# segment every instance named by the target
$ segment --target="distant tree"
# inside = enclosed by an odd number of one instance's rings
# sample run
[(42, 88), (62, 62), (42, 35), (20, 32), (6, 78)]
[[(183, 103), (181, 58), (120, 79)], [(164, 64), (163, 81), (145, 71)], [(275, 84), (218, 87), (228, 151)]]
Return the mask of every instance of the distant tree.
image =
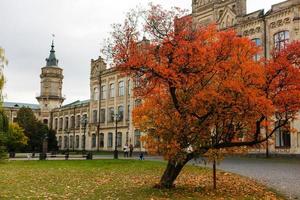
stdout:
[(52, 151), (57, 150), (57, 142), (55, 134), (55, 132), (51, 130), (49, 130), (48, 126), (41, 122), (36, 119), (33, 112), (30, 108), (27, 108), (23, 107), (18, 111), (17, 116), (17, 123), (24, 129), (25, 135), (29, 138), (28, 143), (24, 149), (23, 147), (23, 151), (33, 151), (31, 152), (41, 151), (42, 149), (43, 140), (46, 138), (48, 139), (48, 150)]
[[(37, 128), (38, 122), (32, 110), (32, 109), (25, 107), (21, 107), (17, 113), (17, 122), (21, 128), (22, 127), (24, 130), (25, 136), (29, 139), (28, 143), (23, 149), (23, 151), (31, 151), (35, 152), (35, 151), (39, 150), (40, 144), (41, 146), (38, 134), (38, 126)], [(38, 141), (39, 139), (39, 143)]]
[(13, 123), (9, 125), (9, 127), (8, 131), (6, 135), (7, 135), (6, 144), (7, 150), (10, 152), (15, 152), (18, 150), (19, 150), (26, 145), (27, 145), (28, 140), (29, 139), (25, 136), (24, 131), (18, 124), (14, 123)]
[[(190, 160), (213, 150), (218, 150), (236, 147), (245, 147), (257, 145), (266, 141), (279, 129), (286, 126), (297, 117), (300, 107), (300, 42), (293, 43), (281, 52), (274, 51), (273, 55), (270, 60), (253, 61), (253, 57), (260, 51), (248, 38), (239, 37), (233, 30), (218, 31), (215, 26), (203, 27), (198, 27), (193, 24), (191, 17), (182, 17), (185, 13), (177, 8), (170, 11), (165, 10), (159, 6), (152, 6), (144, 14), (143, 19), (145, 19), (143, 34), (148, 35), (150, 39), (141, 41), (139, 29), (142, 26), (137, 23), (136, 13), (129, 14), (123, 24), (115, 25), (111, 37), (111, 42), (108, 46), (117, 69), (131, 75), (137, 84), (134, 90), (135, 97), (143, 100), (142, 104), (133, 110), (133, 120), (136, 127), (146, 133), (144, 140), (149, 152), (159, 152), (163, 154), (168, 163), (158, 186), (162, 188), (171, 188), (182, 169)], [(267, 134), (262, 134), (266, 127), (268, 127)]]
[(48, 143), (48, 150), (51, 151), (57, 151), (58, 149), (58, 143), (56, 135), (56, 132), (53, 130), (49, 130), (47, 139)]
[(9, 128), (9, 122), (7, 117), (3, 110), (0, 110), (0, 160), (5, 159), (7, 156), (7, 150), (6, 146), (7, 136), (7, 132)]

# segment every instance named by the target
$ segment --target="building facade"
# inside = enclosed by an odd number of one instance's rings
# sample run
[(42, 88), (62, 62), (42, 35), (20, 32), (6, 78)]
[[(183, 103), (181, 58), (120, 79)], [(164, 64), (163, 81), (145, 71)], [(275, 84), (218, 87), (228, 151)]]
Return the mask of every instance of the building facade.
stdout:
[[(256, 45), (260, 46), (262, 50), (261, 54), (256, 55), (254, 59), (259, 59), (263, 57), (269, 58), (273, 50), (275, 49), (279, 50), (285, 47), (286, 44), (292, 41), (300, 39), (300, 34), (299, 30), (300, 26), (300, 0), (289, 0), (273, 5), (271, 9), (267, 12), (263, 10), (259, 10), (255, 12), (247, 14), (247, 0), (193, 0), (192, 5), (192, 12), (191, 16), (195, 25), (203, 26), (215, 23), (220, 30), (231, 28), (235, 29), (237, 33), (241, 36), (250, 38)], [(292, 132), (281, 129), (276, 132), (269, 144), (269, 149), (272, 154), (300, 154), (300, 132)], [(299, 120), (291, 122), (291, 126), (297, 130), (300, 131), (300, 121)], [(253, 152), (258, 153), (262, 153), (266, 151), (264, 147), (261, 149), (253, 149)]]
[(4, 109), (11, 122), (15, 122), (17, 117), (17, 112), (22, 107), (28, 107), (32, 109), (37, 119), (48, 125), (51, 129), (55, 130), (60, 150), (70, 150), (79, 151), (83, 150), (92, 151), (113, 151), (116, 145), (118, 150), (122, 151), (124, 146), (132, 144), (134, 147), (134, 151), (144, 151), (140, 138), (141, 134), (140, 131), (133, 128), (131, 117), (131, 110), (135, 104), (131, 92), (131, 81), (129, 77), (122, 75), (114, 68), (107, 69), (107, 65), (100, 56), (97, 60), (91, 60), (90, 79), (90, 95), (89, 100), (78, 101), (65, 105), (61, 105), (65, 99), (62, 95), (63, 79), (63, 69), (58, 66), (58, 59), (56, 58), (53, 41), (52, 43), (50, 53), (46, 61), (46, 66), (41, 68), (40, 96), (36, 97), (39, 104), (29, 104), (9, 102), (4, 102)]
[[(17, 110), (23, 106), (31, 107), (38, 118), (51, 128), (56, 130), (60, 150), (66, 149), (99, 151), (113, 151), (116, 145), (120, 151), (125, 144), (130, 144), (134, 145), (136, 151), (145, 151), (140, 140), (141, 135), (140, 131), (135, 129), (132, 122), (131, 112), (135, 105), (140, 102), (133, 98), (131, 93), (132, 85), (132, 80), (128, 77), (121, 74), (113, 68), (107, 68), (106, 64), (100, 56), (97, 60), (91, 60), (90, 79), (90, 95), (89, 100), (83, 101), (76, 101), (70, 104), (62, 106), (64, 99), (62, 95), (63, 69), (58, 66), (58, 61), (55, 56), (54, 46), (52, 42), (50, 54), (45, 67), (42, 68), (41, 79), (41, 89), (40, 94), (37, 98), (39, 105), (12, 103), (8, 102), (4, 104), (5, 109), (11, 121), (15, 119)], [(215, 22), (220, 30), (230, 28), (235, 29), (240, 36), (248, 37), (259, 46), (262, 50), (261, 54), (256, 55), (254, 59), (258, 59), (261, 57), (269, 57), (271, 52), (274, 48), (279, 49), (283, 48), (289, 42), (300, 39), (300, 0), (288, 0), (273, 6), (267, 13), (262, 10), (247, 14), (246, 0), (192, 0), (192, 11), (191, 16), (195, 25), (202, 26), (208, 25)], [(300, 154), (300, 122), (298, 119), (290, 124), (299, 131), (291, 133), (280, 129), (275, 135), (272, 142), (270, 142), (270, 152), (284, 154)], [(254, 149), (253, 152), (264, 152), (266, 149)]]

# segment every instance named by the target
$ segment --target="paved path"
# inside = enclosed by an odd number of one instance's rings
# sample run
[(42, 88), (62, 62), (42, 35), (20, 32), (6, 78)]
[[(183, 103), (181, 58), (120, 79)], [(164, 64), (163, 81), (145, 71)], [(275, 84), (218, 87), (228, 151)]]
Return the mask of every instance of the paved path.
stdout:
[(227, 158), (217, 167), (225, 171), (226, 171), (235, 173), (252, 178), (276, 190), (285, 195), (290, 199), (300, 199), (300, 159), (279, 159), (271, 158), (273, 159), (251, 158)]

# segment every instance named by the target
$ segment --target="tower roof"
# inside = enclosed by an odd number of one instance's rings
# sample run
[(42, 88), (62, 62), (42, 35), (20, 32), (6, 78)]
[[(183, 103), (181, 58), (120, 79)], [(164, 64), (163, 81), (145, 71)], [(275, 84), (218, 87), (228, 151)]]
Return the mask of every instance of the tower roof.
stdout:
[(58, 64), (58, 59), (56, 59), (54, 47), (54, 42), (52, 39), (52, 43), (50, 53), (49, 58), (46, 59), (47, 64), (45, 65), (48, 66), (57, 66)]

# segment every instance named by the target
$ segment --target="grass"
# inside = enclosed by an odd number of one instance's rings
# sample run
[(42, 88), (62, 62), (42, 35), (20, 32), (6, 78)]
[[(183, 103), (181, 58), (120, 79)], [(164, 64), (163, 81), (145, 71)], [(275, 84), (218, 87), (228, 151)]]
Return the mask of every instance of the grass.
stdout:
[(243, 177), (222, 172), (218, 172), (218, 181), (219, 189), (214, 192), (212, 188), (211, 171), (208, 169), (190, 166), (184, 168), (176, 183), (176, 188), (171, 190), (162, 190), (154, 189), (153, 185), (158, 182), (165, 166), (163, 162), (124, 160), (94, 160), (92, 161), (13, 161), (0, 164), (0, 199), (86, 199), (90, 200), (97, 199), (118, 199), (122, 200), (131, 199), (158, 199), (165, 200), (170, 199), (174, 200), (191, 199), (274, 199), (282, 199), (274, 193), (270, 191), (263, 186)]

